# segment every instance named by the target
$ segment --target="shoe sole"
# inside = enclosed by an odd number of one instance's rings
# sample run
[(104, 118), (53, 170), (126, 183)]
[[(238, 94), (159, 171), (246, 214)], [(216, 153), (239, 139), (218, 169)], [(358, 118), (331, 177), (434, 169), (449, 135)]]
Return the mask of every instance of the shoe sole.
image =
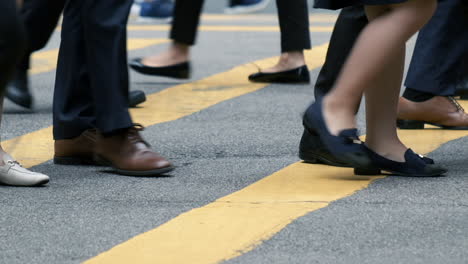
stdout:
[(159, 18), (147, 17), (143, 17), (139, 16), (136, 20), (135, 22), (137, 23), (146, 24), (167, 24), (172, 22), (172, 17), (166, 18)]
[(97, 162), (92, 158), (71, 157), (70, 157), (54, 157), (53, 162), (58, 165), (84, 165), (101, 166), (102, 164)]
[(129, 103), (129, 107), (135, 107), (140, 104), (146, 101), (146, 97), (145, 93), (139, 93), (138, 96), (134, 97), (134, 103), (133, 101), (130, 105)]
[(303, 160), (305, 163), (310, 164), (320, 164), (338, 167), (350, 167), (346, 164), (344, 164), (336, 162), (329, 160), (322, 156), (317, 155), (307, 152), (303, 151), (299, 151), (299, 158)]
[(249, 81), (253, 83), (270, 83), (287, 84), (310, 84), (310, 80), (305, 81), (299, 80), (301, 81), (293, 80), (278, 80), (264, 79), (258, 78), (260, 79), (250, 79), (249, 77)]
[(354, 174), (356, 175), (367, 176), (384, 175), (384, 172), (391, 175), (392, 176), (413, 177), (446, 177), (443, 174), (447, 172), (447, 170), (440, 170), (440, 171), (428, 174), (410, 174), (402, 173), (394, 171), (390, 171), (378, 169), (369, 169), (355, 168), (354, 170)]
[(33, 184), (26, 184), (28, 185), (22, 184), (23, 185), (9, 183), (3, 182), (0, 181), (0, 185), (4, 185), (18, 187), (38, 187), (46, 184), (49, 183), (50, 180), (48, 179), (46, 179)]
[(115, 172), (122, 175), (129, 176), (158, 176), (169, 172), (175, 169), (173, 166), (166, 167), (158, 169), (151, 170), (145, 171), (136, 171), (126, 170), (120, 169), (116, 167), (110, 162), (104, 158), (98, 155), (95, 155), (94, 158), (95, 162), (96, 162), (104, 166), (108, 166), (112, 167)]
[(113, 167), (114, 170), (119, 174), (129, 176), (156, 176), (168, 173), (169, 172), (174, 170), (175, 168), (171, 166), (169, 167), (167, 167), (153, 170), (147, 171), (133, 171), (123, 170)]
[(129, 65), (131, 69), (141, 74), (153, 76), (169, 78), (178, 79), (182, 79), (187, 80), (185, 79), (190, 79), (190, 70), (182, 71), (176, 74), (168, 73), (159, 73), (157, 74), (152, 71), (149, 69), (142, 68), (129, 64), (131, 65)]
[(49, 183), (50, 180), (48, 179), (46, 180), (44, 180), (37, 183), (33, 185), (30, 186), (34, 187), (41, 186)]

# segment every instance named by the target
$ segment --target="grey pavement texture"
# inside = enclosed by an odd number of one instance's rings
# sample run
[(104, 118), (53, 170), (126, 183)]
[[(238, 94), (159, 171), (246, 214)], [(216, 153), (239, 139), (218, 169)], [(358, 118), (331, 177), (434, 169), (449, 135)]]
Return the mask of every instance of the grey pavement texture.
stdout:
[[(167, 177), (147, 178), (116, 176), (103, 167), (55, 166), (51, 161), (32, 168), (51, 176), (51, 184), (41, 188), (0, 187), (0, 263), (79, 263), (139, 234), (152, 229), (193, 208), (199, 207), (247, 186), (298, 160), (297, 151), (300, 136), (302, 132), (301, 114), (313, 99), (312, 85), (270, 85), (262, 90), (226, 101), (175, 121), (147, 127), (143, 134), (156, 150), (173, 161), (178, 168)], [(379, 180), (366, 189), (298, 219), (259, 247), (226, 263), (468, 263), (468, 167), (466, 163), (468, 138), (446, 144), (430, 155), (451, 169), (448, 177), (423, 179), (392, 177)], [(279, 33), (233, 32), (200, 32), (198, 44), (193, 51), (194, 72), (192, 81), (228, 70), (238, 65), (279, 54)], [(9, 139), (50, 125), (52, 94), (55, 72), (32, 76), (31, 81), (36, 101), (35, 111), (30, 113), (6, 101), (4, 119), (2, 125), (2, 140)], [(153, 93), (184, 82), (145, 76), (131, 72), (131, 88)], [(164, 50), (165, 44), (129, 52), (129, 57), (145, 56)], [(130, 32), (128, 37), (166, 38), (167, 32)], [(221, 13), (225, 1), (209, 0), (204, 10), (213, 13)], [(313, 44), (318, 45), (328, 41), (330, 33), (312, 33)], [(59, 37), (56, 33), (46, 49), (58, 48)], [(275, 12), (273, 4), (264, 13)], [(318, 73), (317, 69), (311, 72), (314, 81)], [(362, 125), (363, 116), (361, 112), (359, 119)]]

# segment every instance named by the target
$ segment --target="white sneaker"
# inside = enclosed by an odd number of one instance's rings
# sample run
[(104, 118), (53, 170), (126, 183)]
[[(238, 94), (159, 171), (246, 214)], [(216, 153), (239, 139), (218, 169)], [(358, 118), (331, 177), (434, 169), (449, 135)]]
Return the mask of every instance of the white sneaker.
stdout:
[(0, 183), (8, 185), (19, 186), (37, 186), (45, 184), (49, 182), (49, 177), (43, 174), (31, 171), (23, 167), (15, 160), (8, 155), (4, 155), (4, 166), (0, 165)]

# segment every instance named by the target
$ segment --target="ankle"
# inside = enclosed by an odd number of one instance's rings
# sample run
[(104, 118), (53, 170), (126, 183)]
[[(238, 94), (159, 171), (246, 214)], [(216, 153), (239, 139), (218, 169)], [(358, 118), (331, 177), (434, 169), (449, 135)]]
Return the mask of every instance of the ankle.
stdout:
[(356, 123), (354, 111), (349, 109), (345, 104), (335, 101), (331, 100), (325, 96), (323, 102), (323, 112), (324, 118), (330, 133), (333, 135), (338, 135), (342, 130), (347, 129), (356, 128)]
[(349, 100), (343, 100), (340, 98), (333, 97), (329, 96), (325, 96), (323, 99), (323, 104), (324, 110), (331, 113), (335, 113), (341, 116), (347, 116), (353, 118), (354, 118), (355, 114), (355, 107), (349, 103)]
[(170, 56), (171, 57), (177, 60), (183, 60), (187, 61), (189, 59), (190, 53), (190, 47), (189, 45), (177, 42), (173, 42), (171, 46), (169, 48), (168, 52)]
[(281, 54), (278, 64), (278, 66), (286, 68), (297, 68), (301, 66), (305, 65), (305, 58), (303, 52), (304, 51), (290, 51)]

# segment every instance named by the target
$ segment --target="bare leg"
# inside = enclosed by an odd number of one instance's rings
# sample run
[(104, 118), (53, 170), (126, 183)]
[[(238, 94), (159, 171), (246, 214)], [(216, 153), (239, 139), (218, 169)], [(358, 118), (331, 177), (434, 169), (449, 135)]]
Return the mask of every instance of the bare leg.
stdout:
[[(378, 81), (387, 72), (388, 62), (399, 63), (395, 58), (400, 58), (404, 46), (407, 40), (428, 21), (435, 9), (436, 2), (432, 0), (412, 0), (401, 4), (366, 7), (366, 12), (372, 20), (359, 37), (339, 77), (335, 86), (324, 99), (324, 115), (327, 126), (332, 134), (337, 135), (341, 130), (356, 127), (354, 114), (364, 91), (374, 89), (380, 90), (376, 94), (381, 94), (382, 87), (375, 87)], [(390, 90), (398, 90), (395, 86)]]
[(404, 154), (407, 149), (399, 139), (397, 133), (396, 122), (398, 101), (400, 88), (403, 76), (405, 52), (404, 47), (400, 49), (400, 54), (387, 62), (387, 68), (381, 78), (375, 83), (377, 89), (369, 89), (365, 91), (366, 101), (366, 116), (367, 126), (366, 145), (375, 152), (389, 159), (404, 162)]
[(262, 70), (262, 72), (267, 73), (273, 73), (290, 70), (300, 67), (304, 65), (305, 65), (305, 60), (304, 53), (301, 49), (301, 51), (294, 51), (286, 52), (282, 53), (277, 64), (272, 67), (268, 68)]
[(147, 66), (156, 67), (168, 66), (189, 61), (190, 57), (190, 46), (186, 44), (180, 43), (174, 41), (168, 48), (167, 50), (161, 53), (152, 56), (146, 57), (142, 60), (142, 63)]

